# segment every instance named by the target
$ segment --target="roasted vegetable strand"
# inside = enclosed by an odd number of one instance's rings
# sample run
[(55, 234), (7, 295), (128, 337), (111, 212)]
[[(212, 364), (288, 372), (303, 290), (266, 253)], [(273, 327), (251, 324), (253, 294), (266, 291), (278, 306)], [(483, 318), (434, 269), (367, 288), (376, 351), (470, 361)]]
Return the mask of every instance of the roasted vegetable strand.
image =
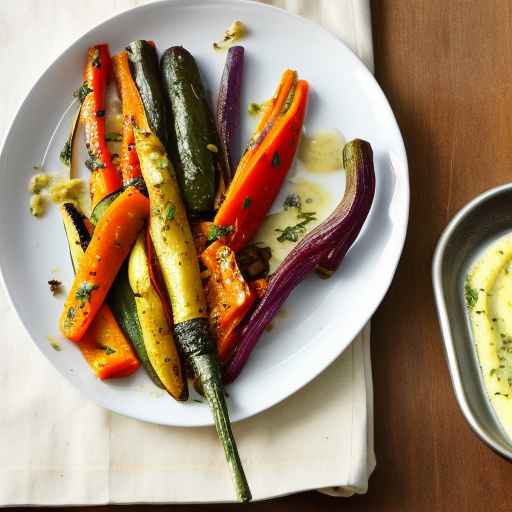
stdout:
[(240, 100), (242, 79), (244, 60), (244, 48), (241, 46), (234, 46), (229, 49), (227, 54), (226, 61), (221, 81), (217, 103), (217, 111), (216, 115), (217, 127), (224, 160), (224, 182), (227, 187), (232, 179), (238, 162), (235, 159), (235, 146), (240, 124)]
[(87, 86), (81, 109), (80, 118), (85, 127), (86, 144), (89, 155), (86, 165), (91, 171), (91, 197), (93, 209), (107, 195), (121, 187), (121, 178), (118, 171), (112, 162), (112, 158), (105, 139), (105, 93), (111, 67), (111, 63), (107, 45), (103, 44), (90, 48), (88, 52), (86, 69), (84, 75), (84, 85)]
[[(113, 316), (111, 311), (107, 304), (103, 304), (97, 316), (83, 338), (78, 344), (79, 348), (91, 369), (101, 379), (128, 376), (137, 370), (140, 364), (131, 347)], [(90, 234), (92, 227), (72, 203), (64, 203), (60, 208), (69, 245), (73, 267), (77, 269), (91, 238)]]
[(372, 148), (368, 142), (361, 140), (354, 140), (346, 145), (343, 151), (344, 168), (346, 169), (346, 189), (343, 199), (332, 214), (320, 225), (303, 238), (291, 251), (271, 278), (265, 294), (257, 306), (241, 325), (240, 336), (241, 341), (236, 347), (234, 355), (226, 370), (226, 380), (231, 381), (237, 377), (255, 346), (264, 329), (271, 321), (293, 289), (329, 255), (333, 252), (337, 255), (336, 264), (338, 264), (340, 255), (344, 255), (357, 237), (369, 213), (373, 200), (375, 189), (375, 179)]
[(184, 206), (180, 194), (174, 171), (166, 155), (162, 143), (152, 134), (135, 129), (136, 146), (150, 199), (151, 209), (149, 228), (171, 302), (175, 326), (175, 338), (183, 353), (193, 367), (211, 407), (219, 437), (223, 444), (227, 460), (232, 472), (238, 498), (242, 501), (248, 501), (251, 497), (232, 433), (222, 387), (219, 368), (209, 330), (206, 303), (199, 272), (198, 259)]
[(219, 142), (212, 114), (210, 112), (198, 67), (192, 55), (183, 47), (172, 47), (165, 51), (161, 60), (161, 64), (165, 88), (171, 108), (177, 145), (178, 161), (176, 172), (187, 208), (192, 215), (213, 211), (217, 180), (222, 176)]
[(228, 190), (226, 198), (215, 218), (214, 223), (220, 226), (234, 226), (235, 230), (228, 245), (236, 252), (251, 240), (271, 206), (281, 187), (286, 174), (290, 168), (299, 142), (307, 103), (308, 91), (308, 83), (301, 79), (297, 84), (291, 105), (275, 122), (273, 126), (255, 151), (253, 156), (237, 173)]
[[(152, 42), (142, 40), (138, 40), (131, 43), (126, 49), (133, 78), (136, 84), (144, 107), (151, 131), (155, 134), (168, 150), (169, 141), (169, 131), (170, 125), (169, 114), (161, 80), (158, 58), (155, 46)], [(140, 130), (146, 127), (139, 126)]]
[(92, 239), (82, 259), (68, 296), (66, 300), (60, 322), (61, 331), (68, 338), (74, 341), (79, 341), (83, 336), (101, 307), (108, 292), (124, 260), (130, 251), (149, 214), (149, 200), (134, 187), (129, 187), (115, 199), (96, 226)]
[(238, 267), (234, 252), (227, 246), (216, 240), (201, 254), (201, 259), (209, 271), (210, 275), (208, 279), (208, 291), (207, 295), (210, 315), (210, 324), (217, 340), (217, 348), (220, 361), (223, 362), (227, 360), (235, 340), (235, 329), (243, 318), (255, 300), (255, 295), (244, 279)]
[(135, 295), (138, 314), (143, 333), (144, 342), (150, 361), (165, 389), (177, 400), (186, 400), (188, 396), (188, 390), (172, 331), (172, 327), (169, 323), (164, 307), (157, 292), (152, 285), (149, 272), (149, 264), (145, 246), (145, 235), (141, 233), (130, 255), (128, 270), (130, 284)]
[(129, 184), (141, 176), (139, 160), (135, 148), (135, 141), (133, 130), (134, 125), (143, 130), (148, 131), (149, 126), (141, 99), (136, 85), (132, 77), (129, 64), (128, 53), (124, 51), (112, 57), (113, 70), (122, 104), (123, 123), (122, 126), (122, 137), (120, 155), (120, 164), (123, 181), (125, 185)]

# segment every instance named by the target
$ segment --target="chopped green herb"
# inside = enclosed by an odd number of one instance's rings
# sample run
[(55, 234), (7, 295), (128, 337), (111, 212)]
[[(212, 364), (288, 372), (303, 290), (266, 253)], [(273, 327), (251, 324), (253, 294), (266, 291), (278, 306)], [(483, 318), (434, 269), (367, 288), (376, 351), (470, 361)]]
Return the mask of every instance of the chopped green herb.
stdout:
[(106, 141), (109, 142), (120, 142), (122, 141), (122, 137), (120, 133), (115, 132), (111, 132), (106, 135)]
[(306, 226), (311, 222), (316, 220), (316, 212), (300, 212), (297, 216), (298, 219), (302, 219), (300, 222), (293, 226), (288, 226), (283, 229), (278, 228), (274, 231), (281, 233), (276, 239), (280, 242), (288, 241), (293, 242), (297, 242), (301, 237), (305, 235), (307, 230)]
[(233, 232), (234, 228), (232, 225), (226, 226), (218, 226), (214, 224), (212, 224), (209, 229), (208, 236), (208, 241), (211, 242), (223, 237)]
[(73, 96), (78, 98), (81, 104), (82, 103), (83, 103), (85, 99), (90, 92), (92, 92), (92, 89), (88, 87), (88, 82), (84, 81), (79, 88), (75, 91), (74, 90)]
[(244, 200), (243, 204), (243, 208), (246, 209), (250, 207), (252, 200), (248, 195)]
[(277, 167), (279, 166), (281, 162), (279, 153), (276, 151), (273, 156), (272, 159), (271, 163), (272, 167)]
[(175, 205), (172, 205), (172, 204), (167, 207), (166, 216), (166, 220), (169, 221), (173, 220), (175, 216), (176, 209)]
[(89, 281), (84, 281), (80, 286), (76, 292), (75, 296), (80, 302), (82, 306), (86, 303), (90, 301), (90, 295), (94, 290), (98, 289), (98, 285), (87, 282)]
[(72, 150), (72, 137), (70, 136), (66, 141), (62, 150), (59, 155), (61, 162), (65, 165), (69, 167), (71, 162)]
[(110, 347), (108, 346), (106, 347), (105, 348), (105, 353), (107, 356), (115, 353), (116, 351)]
[(296, 208), (300, 211), (302, 207), (302, 203), (301, 198), (298, 193), (290, 193), (285, 199), (284, 203), (283, 204), (285, 210), (288, 210), (290, 208)]
[(66, 317), (64, 322), (64, 326), (67, 330), (73, 326), (75, 317), (76, 315), (76, 311), (74, 307), (70, 307), (67, 312)]
[(249, 115), (253, 116), (257, 115), (261, 111), (263, 107), (262, 104), (254, 103), (256, 102), (251, 102), (248, 107), (248, 111)]
[(475, 289), (471, 287), (469, 283), (466, 283), (464, 288), (464, 292), (466, 304), (469, 309), (472, 309), (476, 304), (478, 300), (478, 291)]
[(52, 348), (56, 351), (61, 351), (62, 349), (59, 343), (55, 341), (52, 341), (50, 344)]
[(89, 156), (89, 160), (88, 158), (85, 162), (86, 167), (91, 171), (96, 171), (94, 170), (105, 168), (105, 166), (94, 154), (90, 153)]

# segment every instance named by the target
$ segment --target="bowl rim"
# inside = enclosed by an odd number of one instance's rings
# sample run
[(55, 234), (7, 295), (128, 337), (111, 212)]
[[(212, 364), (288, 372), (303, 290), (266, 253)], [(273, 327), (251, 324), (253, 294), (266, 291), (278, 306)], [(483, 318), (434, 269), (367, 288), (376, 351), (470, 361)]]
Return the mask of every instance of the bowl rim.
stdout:
[(512, 461), (512, 449), (508, 450), (494, 440), (474, 414), (468, 400), (456, 355), (451, 329), (451, 322), (444, 297), (441, 271), (446, 249), (449, 242), (460, 224), (479, 206), (493, 198), (507, 192), (512, 192), (512, 183), (492, 188), (480, 194), (470, 201), (457, 212), (443, 231), (435, 248), (432, 265), (432, 282), (437, 315), (441, 330), (444, 350), (453, 389), (459, 408), (471, 429), (478, 437), (482, 441), (494, 451), (503, 457)]

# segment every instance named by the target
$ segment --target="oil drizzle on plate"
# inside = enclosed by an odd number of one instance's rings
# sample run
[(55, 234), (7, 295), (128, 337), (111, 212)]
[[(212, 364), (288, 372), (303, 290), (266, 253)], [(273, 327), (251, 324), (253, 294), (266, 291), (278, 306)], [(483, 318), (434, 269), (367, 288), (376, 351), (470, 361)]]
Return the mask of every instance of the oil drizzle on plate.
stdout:
[(329, 172), (341, 169), (343, 166), (343, 159), (342, 154), (345, 141), (342, 135), (339, 131), (319, 131), (310, 136), (303, 134), (299, 148), (298, 157), (306, 169), (313, 173), (320, 173)]
[[(296, 208), (289, 208), (267, 216), (261, 226), (254, 239), (255, 243), (270, 247), (272, 254), (270, 262), (270, 273), (274, 272), (279, 265), (295, 245), (295, 243), (287, 240), (280, 242), (278, 238), (280, 234), (278, 230), (282, 230), (289, 226), (297, 225), (301, 221), (298, 217), (298, 212)], [(306, 231), (303, 236), (321, 223), (329, 214), (332, 208), (332, 200), (329, 191), (324, 187), (318, 183), (304, 179), (298, 179), (287, 187), (288, 194), (297, 194), (300, 198), (303, 212), (314, 212), (316, 219), (308, 223), (306, 227)]]

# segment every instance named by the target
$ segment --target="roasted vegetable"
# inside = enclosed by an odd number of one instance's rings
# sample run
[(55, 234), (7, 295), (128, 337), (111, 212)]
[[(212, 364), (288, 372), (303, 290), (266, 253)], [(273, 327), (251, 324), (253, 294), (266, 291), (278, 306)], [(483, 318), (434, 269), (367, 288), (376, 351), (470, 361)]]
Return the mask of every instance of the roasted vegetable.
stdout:
[(161, 64), (165, 90), (171, 107), (178, 154), (177, 176), (187, 208), (192, 215), (213, 211), (217, 178), (222, 175), (219, 142), (213, 118), (210, 112), (197, 64), (191, 54), (183, 47), (172, 47), (165, 51), (161, 60)]
[(274, 96), (259, 106), (264, 109), (257, 126), (237, 167), (236, 172), (240, 172), (253, 157), (256, 151), (279, 117), (289, 106), (290, 102), (295, 90), (297, 79), (297, 74), (295, 70), (286, 69), (282, 75)]
[(246, 246), (237, 253), (236, 257), (238, 265), (245, 279), (249, 281), (257, 279), (268, 275), (270, 268), (269, 262), (272, 256), (271, 248), (267, 247), (261, 247), (255, 244), (251, 244)]
[(149, 131), (149, 126), (139, 92), (131, 74), (127, 52), (123, 51), (112, 58), (113, 70), (122, 104), (123, 121), (122, 130), (122, 137), (120, 155), (120, 164), (123, 181), (125, 186), (140, 178), (141, 177), (139, 160), (135, 148), (135, 141), (133, 131), (133, 124), (142, 130)]
[[(98, 314), (85, 335), (79, 343), (78, 346), (89, 366), (100, 379), (128, 376), (137, 370), (140, 364), (131, 347), (113, 316), (111, 311), (107, 304), (103, 304)], [(60, 208), (68, 241), (73, 266), (75, 270), (79, 267), (81, 260), (90, 241), (92, 227), (84, 216), (70, 203), (64, 203)]]
[(300, 138), (307, 103), (308, 91), (308, 82), (301, 80), (290, 90), (287, 100), (281, 110), (281, 114), (276, 120), (266, 135), (254, 151), (252, 158), (245, 162), (241, 161), (236, 174), (229, 188), (225, 199), (215, 218), (214, 223), (219, 226), (234, 226), (235, 230), (228, 245), (236, 252), (244, 246), (253, 237), (270, 208), (281, 187), (286, 174), (291, 166)]
[[(157, 136), (164, 146), (168, 149), (170, 123), (166, 100), (161, 81), (159, 64), (156, 49), (153, 43), (142, 40), (138, 40), (131, 43), (126, 49), (130, 64), (131, 73), (136, 84), (144, 107), (151, 131)], [(145, 129), (145, 126), (139, 126), (140, 129)]]
[(82, 88), (84, 92), (80, 95), (83, 100), (79, 118), (85, 127), (86, 144), (89, 155), (86, 165), (91, 171), (91, 199), (93, 208), (107, 195), (121, 186), (121, 178), (118, 171), (112, 162), (112, 158), (105, 139), (105, 93), (111, 66), (110, 58), (107, 45), (103, 44), (90, 48), (88, 52), (86, 69), (84, 75), (84, 81)]
[(234, 252), (227, 246), (216, 240), (201, 255), (201, 260), (209, 271), (207, 296), (210, 315), (210, 325), (216, 337), (218, 355), (221, 362), (226, 362), (235, 341), (235, 330), (252, 305), (255, 299), (255, 295), (244, 279), (238, 267)]
[(226, 187), (231, 181), (233, 176), (238, 162), (235, 161), (235, 147), (240, 124), (240, 100), (242, 79), (244, 60), (244, 48), (241, 46), (235, 46), (228, 50), (226, 61), (221, 81), (217, 103), (216, 121), (222, 153), (224, 160), (224, 180)]
[[(128, 52), (124, 51), (112, 57), (113, 71), (122, 105), (123, 118), (120, 155), (120, 167), (124, 186), (135, 185), (142, 186), (139, 160), (135, 148), (135, 141), (133, 131), (133, 124), (148, 131), (149, 125), (139, 92), (131, 74)], [(141, 325), (139, 319), (134, 294), (128, 281), (128, 266), (127, 261), (122, 267), (111, 288), (108, 299), (113, 311), (121, 326), (133, 344), (145, 369), (154, 382), (160, 387), (164, 387), (151, 363), (150, 358), (146, 349)], [(95, 210), (95, 221), (99, 220), (110, 203), (119, 192), (101, 202)]]
[(145, 235), (141, 233), (130, 255), (128, 269), (129, 281), (135, 296), (138, 315), (142, 329), (145, 345), (151, 364), (167, 391), (177, 400), (186, 400), (188, 396), (187, 384), (182, 371), (178, 352), (175, 344), (171, 326), (168, 321), (167, 316), (159, 296), (151, 282), (149, 270), (149, 263), (145, 248)]
[(83, 257), (64, 306), (60, 321), (61, 332), (68, 338), (74, 341), (79, 341), (82, 337), (98, 312), (124, 260), (130, 251), (149, 214), (149, 200), (134, 187), (129, 187), (115, 199), (96, 226), (92, 239)]
[(137, 354), (142, 365), (154, 383), (160, 388), (164, 387), (150, 361), (144, 342), (143, 334), (138, 315), (134, 294), (129, 283), (128, 274), (128, 262), (124, 262), (108, 294), (107, 301), (118, 323), (125, 334), (132, 344)]
[(355, 140), (346, 145), (343, 151), (344, 168), (346, 169), (346, 189), (343, 199), (332, 214), (298, 243), (285, 259), (271, 278), (265, 294), (254, 310), (244, 321), (240, 331), (240, 342), (236, 347), (234, 355), (226, 370), (226, 380), (231, 381), (238, 376), (264, 329), (270, 322), (294, 288), (329, 255), (335, 253), (337, 264), (357, 237), (369, 213), (375, 192), (375, 179), (372, 148), (367, 141)]
[(242, 501), (250, 500), (251, 494), (245, 477), (231, 429), (220, 376), (220, 370), (209, 331), (206, 303), (199, 273), (198, 260), (186, 213), (180, 194), (174, 171), (166, 155), (162, 143), (152, 134), (135, 129), (136, 146), (150, 199), (151, 209), (149, 228), (173, 310), (175, 338), (182, 352), (192, 366), (211, 408), (219, 437), (222, 442), (233, 477), (238, 498)]

